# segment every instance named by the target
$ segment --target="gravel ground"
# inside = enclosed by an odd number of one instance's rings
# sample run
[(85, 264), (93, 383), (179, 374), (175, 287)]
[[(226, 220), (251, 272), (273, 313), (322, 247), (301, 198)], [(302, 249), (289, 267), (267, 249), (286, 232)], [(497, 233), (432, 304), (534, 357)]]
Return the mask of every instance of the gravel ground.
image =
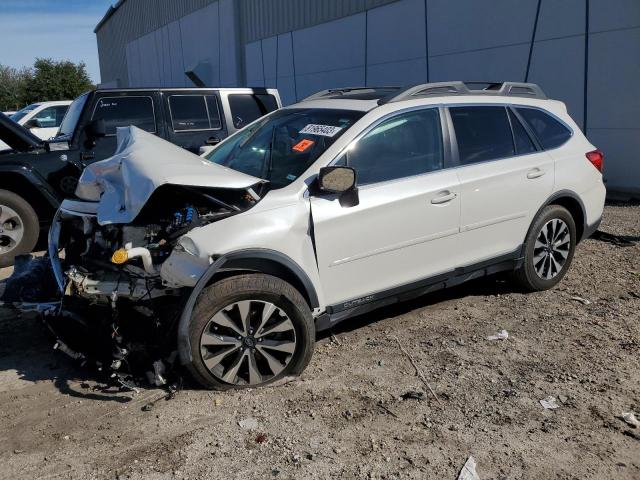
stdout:
[[(640, 245), (625, 248), (590, 239), (579, 246), (570, 273), (555, 290), (532, 294), (517, 293), (501, 278), (486, 279), (381, 310), (348, 322), (319, 340), (312, 363), (299, 380), (283, 385), (259, 390), (221, 393), (203, 391), (189, 385), (168, 401), (161, 390), (144, 390), (137, 394), (102, 390), (90, 373), (51, 349), (51, 341), (35, 318), (0, 317), (0, 471), (0, 478), (134, 478), (244, 478), (306, 479), (311, 478), (422, 478), (455, 479), (470, 454), (476, 459), (480, 479), (640, 479), (640, 428), (630, 428), (618, 416), (632, 410), (640, 417)], [(640, 238), (640, 206), (607, 206), (602, 230), (616, 234)], [(558, 409), (546, 411), (538, 401), (551, 395), (557, 397)], [(486, 337), (505, 328), (509, 339), (490, 341)], [(437, 401), (411, 364), (412, 359), (437, 396)], [(141, 408), (154, 400), (152, 408)]]

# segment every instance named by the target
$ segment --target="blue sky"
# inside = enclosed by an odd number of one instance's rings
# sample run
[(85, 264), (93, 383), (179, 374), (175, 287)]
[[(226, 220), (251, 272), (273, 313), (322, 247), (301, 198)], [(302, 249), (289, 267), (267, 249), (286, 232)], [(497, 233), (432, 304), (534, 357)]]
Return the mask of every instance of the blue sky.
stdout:
[(68, 59), (75, 62), (82, 61), (86, 63), (88, 72), (93, 81), (97, 83), (100, 79), (96, 39), (93, 30), (110, 5), (117, 0), (0, 0), (0, 64), (16, 67), (31, 66), (37, 57), (50, 57), (57, 60)]

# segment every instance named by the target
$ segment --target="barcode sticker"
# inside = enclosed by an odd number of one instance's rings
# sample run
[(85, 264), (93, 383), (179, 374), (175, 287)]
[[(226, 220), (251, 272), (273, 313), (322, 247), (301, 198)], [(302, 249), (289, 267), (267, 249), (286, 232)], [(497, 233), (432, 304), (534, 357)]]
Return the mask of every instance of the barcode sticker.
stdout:
[(326, 125), (312, 124), (308, 124), (298, 133), (303, 134), (317, 135), (320, 136), (333, 137), (343, 129), (341, 127)]

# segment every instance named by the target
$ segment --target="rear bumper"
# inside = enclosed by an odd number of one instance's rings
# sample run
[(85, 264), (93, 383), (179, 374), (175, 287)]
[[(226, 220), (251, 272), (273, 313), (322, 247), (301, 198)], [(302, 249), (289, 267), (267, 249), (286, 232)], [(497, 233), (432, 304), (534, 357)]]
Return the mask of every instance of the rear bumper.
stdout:
[(602, 219), (602, 217), (600, 217), (597, 221), (590, 225), (586, 224), (584, 230), (582, 237), (580, 240), (584, 240), (588, 238), (594, 234), (598, 229), (601, 223)]

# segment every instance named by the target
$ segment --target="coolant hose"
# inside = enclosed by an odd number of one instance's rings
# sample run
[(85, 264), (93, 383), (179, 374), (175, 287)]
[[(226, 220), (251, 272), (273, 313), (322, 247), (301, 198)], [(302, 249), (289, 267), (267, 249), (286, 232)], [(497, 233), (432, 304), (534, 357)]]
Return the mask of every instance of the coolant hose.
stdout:
[(142, 247), (133, 247), (127, 249), (127, 254), (129, 259), (140, 257), (142, 260), (144, 268), (146, 272), (153, 275), (157, 273), (153, 265), (150, 251), (146, 248)]

